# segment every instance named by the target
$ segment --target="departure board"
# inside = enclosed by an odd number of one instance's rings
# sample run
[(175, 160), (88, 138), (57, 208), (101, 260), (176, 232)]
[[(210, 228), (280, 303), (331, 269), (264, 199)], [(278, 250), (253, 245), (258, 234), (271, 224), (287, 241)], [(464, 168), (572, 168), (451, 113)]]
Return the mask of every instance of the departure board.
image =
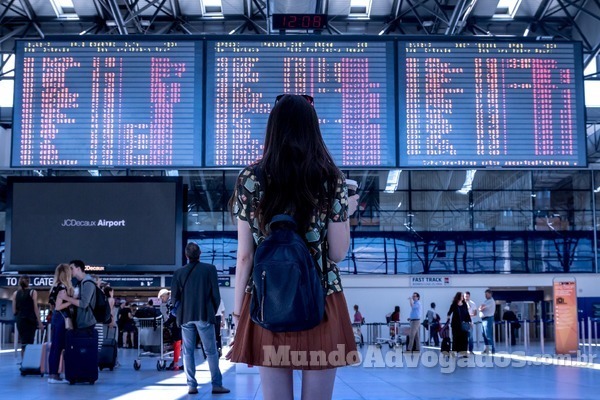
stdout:
[(506, 41), (466, 41), (462, 42), (417, 40), (419, 41), (399, 41), (399, 106), (401, 123), (399, 146), (399, 166), (407, 167), (586, 167), (586, 161), (581, 44), (572, 42)]
[(361, 40), (353, 41), (283, 40), (270, 38), (262, 41), (207, 40), (206, 165), (216, 167), (239, 166), (250, 164), (261, 157), (267, 119), (278, 94), (306, 94), (314, 97), (314, 106), (319, 117), (322, 134), (330, 152), (338, 165), (346, 167), (364, 167), (395, 166), (396, 160), (393, 41)]
[(163, 167), (192, 167), (201, 165), (201, 87), (202, 43), (197, 41), (117, 38), (87, 40), (79, 38), (68, 40), (17, 41), (17, 64), (15, 86), (15, 104), (11, 165), (15, 167), (42, 168)]

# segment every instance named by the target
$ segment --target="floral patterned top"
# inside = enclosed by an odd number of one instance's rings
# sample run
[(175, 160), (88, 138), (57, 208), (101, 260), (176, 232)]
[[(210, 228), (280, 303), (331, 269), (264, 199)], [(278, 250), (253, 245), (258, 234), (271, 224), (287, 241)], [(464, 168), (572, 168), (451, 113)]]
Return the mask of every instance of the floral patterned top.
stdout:
[[(323, 255), (323, 244), (326, 238), (326, 217), (331, 222), (342, 222), (348, 220), (348, 206), (347, 187), (343, 178), (338, 180), (334, 201), (328, 214), (315, 212), (311, 222), (310, 227), (305, 236), (310, 252), (319, 268), (327, 273), (327, 295), (343, 291), (339, 270), (336, 264)], [(239, 174), (235, 190), (235, 200), (233, 212), (238, 219), (249, 222), (256, 246), (265, 238), (260, 231), (260, 225), (255, 213), (260, 200), (263, 194), (259, 181), (255, 173), (255, 166), (248, 166)], [(251, 292), (252, 288), (251, 278), (246, 288), (246, 292)], [(325, 260), (325, 268), (322, 267)]]

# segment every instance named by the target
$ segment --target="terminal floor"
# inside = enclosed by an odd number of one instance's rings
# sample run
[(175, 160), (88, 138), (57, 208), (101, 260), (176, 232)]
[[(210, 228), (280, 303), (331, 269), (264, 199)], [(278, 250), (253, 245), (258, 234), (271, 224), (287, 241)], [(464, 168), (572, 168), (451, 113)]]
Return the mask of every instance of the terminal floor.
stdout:
[[(406, 354), (386, 366), (372, 367), (365, 365), (338, 369), (333, 399), (549, 399), (600, 399), (600, 364), (596, 358), (595, 363), (581, 366), (533, 365), (519, 361), (516, 366), (507, 366), (500, 361), (486, 366), (457, 366), (454, 370), (435, 364), (437, 349), (423, 348), (421, 358), (426, 354), (431, 357), (427, 363), (419, 362), (412, 367)], [(198, 395), (188, 395), (184, 372), (156, 371), (156, 359), (141, 358), (142, 365), (139, 371), (133, 370), (133, 363), (137, 356), (137, 350), (119, 349), (119, 355), (121, 366), (113, 371), (102, 371), (95, 385), (80, 384), (73, 385), (47, 384), (47, 379), (36, 376), (21, 377), (17, 365), (20, 357), (10, 350), (0, 351), (0, 399), (30, 400), (36, 399), (135, 400), (196, 398), (201, 399), (263, 399), (258, 374), (236, 373), (236, 366), (223, 359), (220, 362), (224, 385), (232, 390), (230, 394), (213, 396), (210, 392), (210, 379), (207, 362), (197, 365), (197, 377), (200, 384)], [(376, 360), (378, 349), (364, 348), (363, 353), (371, 351), (364, 359)], [(296, 398), (300, 398), (300, 374), (296, 373), (294, 380)], [(383, 356), (390, 350), (384, 345)], [(535, 353), (530, 349), (527, 354)]]

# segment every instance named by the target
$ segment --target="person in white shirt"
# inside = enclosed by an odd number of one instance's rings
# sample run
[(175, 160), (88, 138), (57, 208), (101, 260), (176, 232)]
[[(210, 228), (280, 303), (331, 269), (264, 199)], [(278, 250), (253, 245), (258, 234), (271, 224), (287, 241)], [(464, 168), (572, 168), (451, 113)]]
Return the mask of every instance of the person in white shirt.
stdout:
[(475, 301), (471, 300), (469, 291), (465, 291), (465, 301), (467, 305), (469, 313), (472, 323), (472, 329), (468, 333), (468, 349), (469, 353), (474, 354), (473, 350), (474, 348), (474, 338), (473, 334), (475, 327), (475, 323), (480, 321), (478, 314), (478, 310)]
[(479, 306), (480, 313), (481, 319), (482, 317), (483, 333), (485, 348), (482, 354), (486, 354), (490, 352), (490, 350), (493, 355), (495, 353), (494, 336), (494, 323), (495, 305), (495, 301), (492, 296), (492, 292), (489, 288), (485, 292), (486, 301)]

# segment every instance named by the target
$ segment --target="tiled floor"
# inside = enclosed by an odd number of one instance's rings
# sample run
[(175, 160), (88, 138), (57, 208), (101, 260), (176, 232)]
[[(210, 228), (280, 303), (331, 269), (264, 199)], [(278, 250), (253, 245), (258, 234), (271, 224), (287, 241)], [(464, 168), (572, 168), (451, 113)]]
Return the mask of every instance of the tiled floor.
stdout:
[[(521, 352), (508, 357), (499, 353), (494, 357), (476, 355), (468, 359), (442, 358), (436, 348), (423, 348), (421, 354), (409, 355), (385, 347), (381, 350), (374, 347), (365, 347), (363, 351), (363, 363), (359, 366), (338, 369), (334, 393), (334, 399), (579, 399), (600, 399), (600, 369), (599, 356), (595, 357), (594, 362), (568, 366), (552, 365), (552, 359), (523, 358), (524, 350), (517, 347)], [(198, 395), (188, 396), (183, 372), (156, 371), (156, 359), (141, 358), (142, 366), (138, 372), (132, 369), (137, 350), (119, 350), (122, 366), (112, 371), (102, 371), (96, 385), (50, 385), (45, 378), (33, 376), (21, 377), (18, 371), (17, 358), (13, 351), (5, 350), (0, 353), (0, 399), (28, 400), (33, 399), (96, 399), (107, 400), (158, 399), (162, 400), (183, 398), (262, 399), (259, 375), (236, 372), (235, 366), (222, 359), (220, 364), (224, 377), (224, 385), (232, 390), (229, 395), (211, 395), (210, 390), (210, 379), (206, 362), (197, 366), (197, 377), (201, 385)], [(300, 373), (295, 374), (296, 398), (300, 398)], [(595, 355), (600, 355), (600, 349), (595, 348)], [(534, 354), (534, 350), (530, 349), (527, 354)]]

